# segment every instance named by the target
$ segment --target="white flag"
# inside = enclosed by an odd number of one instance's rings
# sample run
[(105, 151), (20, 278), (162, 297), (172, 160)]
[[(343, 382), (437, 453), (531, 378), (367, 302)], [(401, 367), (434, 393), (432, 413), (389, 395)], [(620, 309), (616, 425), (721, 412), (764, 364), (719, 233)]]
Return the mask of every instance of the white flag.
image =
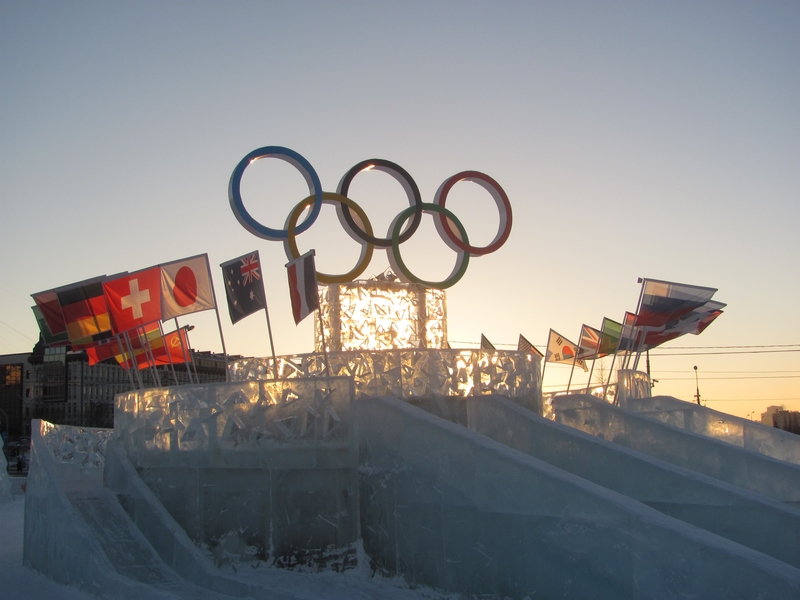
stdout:
[(574, 364), (586, 371), (588, 370), (583, 359), (576, 359), (576, 355), (578, 351), (578, 346), (551, 329), (549, 336), (547, 349), (546, 362), (567, 364)]
[(160, 265), (162, 280), (162, 321), (183, 315), (215, 308), (208, 258), (207, 253), (197, 256)]

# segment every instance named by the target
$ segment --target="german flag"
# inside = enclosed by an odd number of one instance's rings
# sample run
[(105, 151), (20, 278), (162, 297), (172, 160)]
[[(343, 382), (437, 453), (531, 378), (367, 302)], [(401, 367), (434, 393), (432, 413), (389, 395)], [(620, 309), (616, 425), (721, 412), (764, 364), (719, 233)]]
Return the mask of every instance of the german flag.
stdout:
[(110, 316), (105, 300), (102, 283), (107, 278), (103, 276), (54, 290), (57, 295), (70, 341), (75, 344), (91, 344), (112, 337)]

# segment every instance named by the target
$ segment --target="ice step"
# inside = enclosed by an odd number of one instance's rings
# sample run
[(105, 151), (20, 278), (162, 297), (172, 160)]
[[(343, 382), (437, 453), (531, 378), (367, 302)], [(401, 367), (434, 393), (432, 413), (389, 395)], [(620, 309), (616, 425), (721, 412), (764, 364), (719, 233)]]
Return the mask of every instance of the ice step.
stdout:
[(106, 488), (68, 493), (67, 497), (96, 535), (99, 543), (109, 560), (120, 575), (152, 586), (181, 598), (204, 599), (220, 599), (233, 597), (202, 589), (182, 579), (161, 561), (156, 553), (125, 512), (119, 503), (115, 494)]

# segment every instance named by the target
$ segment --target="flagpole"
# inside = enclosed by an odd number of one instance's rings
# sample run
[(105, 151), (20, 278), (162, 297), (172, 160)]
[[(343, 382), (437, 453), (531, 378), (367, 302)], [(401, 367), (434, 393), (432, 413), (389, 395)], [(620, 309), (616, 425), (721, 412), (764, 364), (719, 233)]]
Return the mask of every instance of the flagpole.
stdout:
[[(228, 356), (224, 340), (222, 325), (221, 320), (219, 313), (218, 305), (214, 288), (213, 281), (211, 287), (214, 301), (215, 309), (219, 330), (220, 337), (225, 361), (225, 372), (226, 382), (230, 381), (229, 377), (228, 368)], [(199, 384), (199, 378), (198, 381)]]
[[(192, 366), (194, 369), (194, 375), (195, 381), (198, 385), (200, 382), (199, 375), (198, 375), (196, 363), (191, 356), (191, 343), (188, 336), (189, 332), (188, 326), (185, 330), (186, 339), (188, 346), (188, 350)], [(226, 371), (227, 373), (227, 368)]]
[(124, 334), (126, 342), (128, 347), (128, 351), (130, 356), (130, 363), (129, 368), (133, 369), (135, 362), (136, 373), (136, 377), (139, 384), (140, 389), (144, 389), (144, 385), (138, 367), (138, 361), (136, 361), (135, 355), (133, 350), (132, 343), (130, 338), (129, 331), (125, 331)]
[(194, 383), (192, 379), (192, 374), (191, 369), (189, 363), (189, 358), (188, 354), (187, 349), (184, 344), (184, 338), (180, 334), (180, 328), (177, 317), (174, 318), (176, 330), (179, 332), (179, 338), (181, 345), (183, 355), (188, 375), (190, 385)]
[(544, 375), (549, 356), (550, 356), (550, 338), (552, 334), (553, 330), (551, 328), (548, 335), (548, 341), (545, 350), (544, 360), (541, 373), (541, 382), (542, 392), (543, 394), (544, 382)]
[(269, 315), (268, 304), (265, 291), (264, 295), (265, 305), (265, 311), (268, 334), (273, 360), (274, 379), (278, 379), (278, 365), (275, 350), (272, 332), (270, 319)]
[[(155, 358), (150, 341), (144, 326), (142, 326), (140, 333), (137, 326), (137, 332), (141, 340), (144, 339), (144, 343), (146, 346), (146, 352), (149, 352), (148, 364), (149, 362), (154, 372), (154, 383), (156, 383), (159, 388), (163, 386), (157, 369)], [(162, 342), (163, 344), (163, 337)]]
[[(647, 280), (646, 278), (638, 278), (638, 282), (642, 284), (635, 314), (637, 318), (641, 308), (641, 304), (643, 299), (643, 295)], [(633, 350), (626, 358), (622, 368), (626, 370), (631, 355), (633, 354)], [(637, 340), (637, 336), (634, 336), (634, 340)], [(636, 327), (635, 323), (632, 327)]]
[[(117, 341), (119, 347), (122, 352), (123, 356), (123, 361), (127, 362), (126, 353), (121, 339), (119, 334), (115, 334)], [(136, 389), (136, 387), (132, 374), (128, 368), (127, 370), (129, 379), (132, 387), (132, 391)]]
[[(179, 385), (177, 376), (171, 354), (170, 349), (167, 345), (167, 342), (163, 330), (161, 321), (158, 321), (159, 329), (162, 338), (162, 342), (166, 351), (168, 359), (175, 384), (175, 385)], [(177, 331), (179, 339), (180, 337), (180, 331)]]

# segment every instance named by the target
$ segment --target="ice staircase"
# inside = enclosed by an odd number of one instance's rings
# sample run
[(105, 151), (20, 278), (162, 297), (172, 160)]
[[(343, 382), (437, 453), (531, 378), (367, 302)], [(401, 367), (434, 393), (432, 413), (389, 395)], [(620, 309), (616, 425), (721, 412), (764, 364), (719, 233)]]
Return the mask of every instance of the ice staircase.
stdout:
[[(330, 505), (330, 496), (307, 485), (326, 481), (326, 468), (341, 472), (353, 447), (356, 502), (350, 514), (374, 572), (403, 578), (411, 586), (429, 586), (465, 599), (584, 598), (611, 599), (730, 598), (800, 599), (800, 512), (795, 508), (798, 466), (715, 440), (631, 411), (575, 397), (554, 407), (563, 424), (547, 420), (501, 397), (362, 398), (345, 403), (352, 387), (318, 380), (207, 385), (203, 388), (150, 390), (118, 399), (117, 430), (83, 431), (84, 437), (68, 434), (68, 429), (35, 421), (26, 509), (24, 561), (54, 580), (114, 598), (326, 598), (326, 589), (297, 588), (276, 568), (275, 586), (256, 585), (222, 574), (169, 512), (204, 504), (203, 485), (183, 486), (182, 482), (227, 482), (232, 514), (250, 514), (252, 500), (264, 499), (263, 489), (253, 489), (252, 468), (269, 474), (268, 513), (278, 507), (285, 524), (293, 503), (313, 518), (308, 530), (321, 526), (313, 504)], [(672, 444), (687, 446), (674, 454), (711, 453), (702, 470), (689, 468), (669, 453)], [(383, 598), (380, 588), (353, 590), (352, 598)], [(214, 513), (192, 509), (194, 522), (209, 522)], [(291, 516), (293, 532), (302, 534), (302, 522)], [(227, 513), (213, 526), (233, 522)]]

